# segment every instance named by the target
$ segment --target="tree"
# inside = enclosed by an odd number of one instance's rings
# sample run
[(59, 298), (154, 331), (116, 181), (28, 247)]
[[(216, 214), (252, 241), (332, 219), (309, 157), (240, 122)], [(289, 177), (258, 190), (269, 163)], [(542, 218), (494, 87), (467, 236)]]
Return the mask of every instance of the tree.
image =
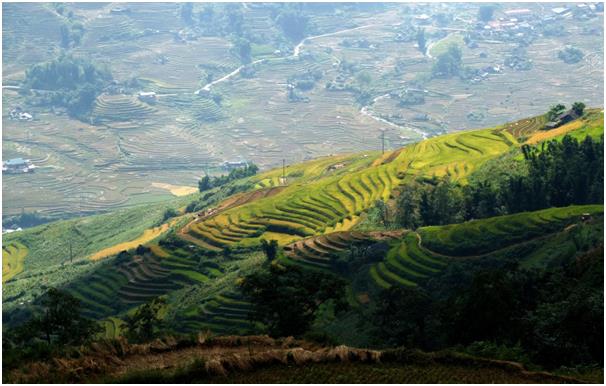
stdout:
[(423, 28), (419, 28), (417, 31), (417, 37), (416, 35), (417, 40), (418, 48), (421, 52), (425, 53), (426, 47), (426, 42), (425, 31)]
[(380, 222), (386, 228), (389, 224), (389, 212), (388, 207), (384, 201), (380, 200), (375, 200), (373, 207), (368, 211), (368, 216), (374, 224), (375, 223)]
[(202, 192), (203, 192), (212, 188), (213, 187), (211, 181), (210, 177), (207, 175), (206, 175), (200, 179), (198, 183), (199, 191)]
[(23, 89), (38, 89), (47, 90), (44, 94), (31, 101), (41, 105), (53, 105), (66, 107), (71, 116), (86, 119), (96, 98), (112, 79), (111, 73), (107, 67), (92, 62), (86, 58), (62, 55), (60, 57), (49, 62), (36, 64), (27, 69)]
[(479, 17), (483, 22), (487, 22), (491, 20), (492, 20), (495, 7), (494, 5), (481, 5), (479, 8)]
[(280, 26), (286, 36), (293, 41), (300, 41), (305, 36), (307, 32), (308, 20), (309, 20), (307, 16), (303, 15), (298, 11), (291, 9), (287, 9), (279, 14), (276, 19), (276, 23)]
[(277, 240), (270, 240), (269, 243), (266, 239), (262, 239), (261, 241), (261, 245), (264, 252), (266, 256), (268, 262), (271, 262), (276, 258), (278, 250), (278, 244)]
[(582, 116), (585, 108), (586, 106), (584, 103), (580, 102), (576, 102), (572, 104), (572, 109), (578, 116)]
[(547, 114), (547, 117), (549, 121), (553, 121), (557, 119), (557, 117), (563, 113), (566, 109), (565, 105), (561, 104), (558, 104), (551, 107)]
[(437, 59), (432, 70), (433, 75), (447, 78), (456, 75), (458, 75), (462, 67), (462, 52), (460, 47), (456, 44), (452, 44), (448, 47), (447, 51), (438, 55)]
[(159, 314), (166, 304), (166, 300), (164, 298), (158, 297), (153, 299), (149, 302), (139, 307), (132, 316), (125, 316), (125, 322), (126, 326), (125, 331), (125, 335), (131, 342), (144, 342), (152, 340), (160, 334), (163, 328), (163, 321)]
[(269, 268), (246, 276), (241, 284), (244, 294), (251, 299), (253, 309), (250, 315), (251, 320), (263, 323), (267, 328), (270, 335), (275, 337), (286, 336), (300, 336), (308, 330), (316, 317), (316, 313), (321, 306), (329, 301), (333, 301), (337, 312), (344, 310), (347, 305), (345, 298), (345, 289), (346, 281), (332, 274), (312, 272), (295, 267), (284, 267), (278, 264), (271, 264)]
[(396, 209), (396, 220), (402, 227), (410, 229), (415, 229), (422, 224), (422, 222), (419, 211), (420, 201), (420, 187), (418, 183), (414, 182), (409, 184), (404, 185), (397, 200)]
[(171, 218), (175, 217), (179, 215), (179, 212), (173, 208), (167, 208), (164, 213), (163, 216), (163, 221), (165, 221)]
[(71, 40), (70, 37), (70, 33), (69, 26), (66, 24), (62, 24), (60, 28), (61, 40), (61, 47), (66, 49), (69, 48)]
[(372, 82), (372, 78), (371, 74), (367, 71), (361, 71), (356, 75), (356, 79), (360, 86), (368, 87), (371, 83)]
[(97, 323), (82, 316), (81, 311), (80, 301), (68, 293), (55, 288), (50, 288), (43, 297), (41, 303), (42, 307), (42, 311), (41, 315), (36, 315), (18, 329), (18, 333), (21, 341), (28, 342), (38, 339), (44, 339), (48, 344), (55, 343), (63, 345), (78, 345), (90, 340), (102, 330)]
[(182, 3), (180, 7), (180, 15), (182, 20), (187, 24), (192, 24), (193, 22), (192, 13), (193, 15), (193, 3), (187, 2), (186, 3)]
[(432, 299), (422, 289), (396, 286), (382, 291), (379, 295), (373, 314), (374, 327), (376, 326), (378, 335), (382, 338), (383, 342), (389, 345), (400, 346), (404, 345), (408, 347), (427, 347), (428, 338), (426, 334), (426, 319), (431, 313), (432, 307)]
[(235, 50), (240, 59), (243, 64), (247, 64), (251, 62), (251, 55), (252, 51), (250, 42), (244, 38), (237, 38), (234, 44)]

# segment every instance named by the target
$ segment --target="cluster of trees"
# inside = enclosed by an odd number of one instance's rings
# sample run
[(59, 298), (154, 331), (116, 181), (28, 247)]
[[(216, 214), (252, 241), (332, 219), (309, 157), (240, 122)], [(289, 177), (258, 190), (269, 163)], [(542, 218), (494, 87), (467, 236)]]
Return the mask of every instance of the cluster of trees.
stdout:
[(162, 310), (166, 305), (166, 298), (158, 297), (139, 307), (133, 315), (127, 315), (125, 318), (124, 336), (131, 342), (147, 342), (159, 336), (164, 332), (166, 327), (163, 319), (160, 315)]
[(527, 173), (512, 174), (500, 179), (480, 179), (463, 186), (446, 179), (434, 179), (408, 184), (403, 188), (397, 202), (396, 215), (396, 222), (401, 226), (412, 229), (427, 225), (440, 225), (506, 214), (579, 204), (603, 203), (603, 137), (597, 142), (590, 137), (580, 142), (569, 136), (565, 136), (561, 142), (553, 141), (545, 143), (540, 147), (522, 146)]
[[(562, 104), (556, 104), (550, 108), (546, 115), (549, 121), (556, 121), (559, 116), (566, 111), (566, 106)], [(572, 104), (571, 110), (578, 116), (582, 116), (583, 113), (586, 106), (583, 102), (576, 102)]]
[(558, 53), (558, 58), (568, 64), (572, 64), (577, 63), (583, 59), (584, 55), (583, 51), (577, 48), (571, 46), (567, 46), (564, 50), (560, 50)]
[(482, 351), (484, 355), (510, 360), (527, 361), (549, 367), (596, 363), (603, 363), (603, 250), (598, 248), (569, 264), (550, 271), (525, 271), (514, 265), (481, 270), (469, 275), (464, 272), (470, 267), (462, 267), (457, 275), (437, 279), (433, 284), (440, 291), (426, 290), (421, 288), (395, 287), (381, 293), (371, 319), (376, 327), (376, 337), (384, 344), (435, 350), (456, 345), (471, 346), (475, 352)]
[(604, 145), (602, 136), (598, 142), (588, 136), (581, 143), (571, 136), (565, 136), (561, 142), (553, 141), (543, 143), (541, 147), (522, 146), (522, 150), (529, 169), (528, 175), (510, 178), (502, 189), (503, 202), (509, 213), (578, 204), (603, 203), (603, 151)]
[(249, 64), (252, 60), (252, 50), (251, 45), (249, 40), (241, 37), (238, 37), (233, 42), (235, 54), (240, 58), (240, 61), (244, 64)]
[(72, 23), (66, 23), (62, 24), (60, 28), (61, 40), (61, 48), (68, 49), (79, 45), (85, 32), (83, 24), (79, 22)]
[(266, 326), (270, 335), (275, 337), (290, 336), (301, 336), (307, 332), (316, 318), (320, 307), (330, 301), (334, 303), (334, 309), (338, 312), (346, 309), (345, 292), (346, 283), (343, 279), (331, 274), (313, 272), (296, 267), (285, 267), (278, 264), (271, 264), (267, 269), (261, 270), (245, 277), (241, 285), (243, 292), (252, 301), (253, 309), (250, 316), (252, 320), (261, 322)]
[(449, 78), (458, 75), (462, 67), (462, 51), (460, 47), (456, 44), (451, 44), (446, 51), (438, 55), (432, 69), (432, 75), (438, 77), (442, 77)]
[(32, 90), (36, 90), (37, 98), (31, 97), (29, 101), (35, 104), (46, 105), (50, 104), (67, 108), (70, 115), (80, 118), (84, 118), (89, 114), (95, 100), (105, 86), (111, 82), (112, 76), (108, 68), (94, 63), (87, 59), (68, 55), (61, 55), (60, 57), (52, 61), (34, 65), (26, 70), (25, 81), (22, 88), (26, 94)]
[(279, 25), (286, 37), (294, 42), (298, 42), (306, 36), (309, 22), (309, 18), (303, 14), (298, 10), (289, 7), (278, 14), (275, 19), (275, 22)]
[(417, 31), (416, 36), (418, 48), (422, 53), (425, 53), (426, 49), (426, 42), (427, 44), (425, 33), (425, 29), (420, 27)]
[(206, 175), (200, 179), (198, 183), (199, 191), (202, 192), (209, 190), (216, 187), (222, 186), (232, 181), (242, 178), (254, 175), (258, 172), (259, 168), (254, 163), (250, 163), (244, 167), (232, 169), (228, 175), (222, 175), (218, 177), (210, 177)]
[[(65, 352), (71, 347), (76, 347), (99, 339), (103, 328), (99, 323), (83, 316), (80, 301), (67, 292), (56, 288), (50, 288), (39, 300), (38, 309), (30, 316), (28, 320), (17, 327), (3, 331), (3, 367), (10, 368), (22, 365), (24, 360), (34, 360), (47, 359), (59, 353)], [(166, 329), (161, 313), (167, 302), (164, 298), (155, 298), (138, 308), (133, 315), (126, 316), (123, 332), (130, 342), (148, 342), (164, 334)]]
[(80, 301), (64, 291), (52, 288), (40, 299), (41, 312), (34, 314), (28, 321), (17, 327), (13, 334), (14, 342), (24, 345), (29, 345), (42, 341), (49, 345), (53, 344), (66, 345), (78, 345), (90, 340), (100, 331), (100, 327), (96, 322), (81, 316), (81, 310)]
[(484, 5), (480, 5), (478, 12), (478, 18), (484, 22), (487, 22), (493, 19), (493, 15), (496, 7), (493, 5), (488, 4)]

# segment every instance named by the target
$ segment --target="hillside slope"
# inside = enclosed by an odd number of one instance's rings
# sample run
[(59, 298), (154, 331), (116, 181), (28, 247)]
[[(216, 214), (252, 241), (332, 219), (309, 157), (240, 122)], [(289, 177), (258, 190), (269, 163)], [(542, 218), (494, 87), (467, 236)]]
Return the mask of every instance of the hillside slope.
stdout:
[[(517, 154), (520, 144), (540, 129), (539, 124), (514, 131), (511, 124), (487, 129), (461, 132), (433, 138), (384, 154), (370, 152), (326, 157), (266, 172), (209, 192), (176, 200), (172, 204), (139, 208), (108, 215), (54, 223), (4, 237), (9, 246), (5, 253), (17, 256), (9, 268), (13, 277), (7, 276), (3, 292), (5, 321), (18, 323), (29, 308), (24, 302), (34, 302), (46, 286), (61, 286), (81, 301), (86, 315), (104, 322), (108, 337), (120, 335), (121, 319), (140, 305), (158, 296), (167, 296), (166, 318), (175, 332), (195, 332), (207, 329), (219, 334), (259, 332), (262, 327), (247, 320), (251, 305), (240, 293), (236, 282), (265, 260), (258, 247), (261, 239), (275, 239), (286, 250), (279, 260), (281, 264), (339, 273), (349, 280), (349, 303), (355, 307), (368, 305), (377, 291), (394, 286), (418, 286), (458, 260), (504, 255), (519, 249), (518, 260), (527, 265), (545, 264), (574, 255), (578, 249), (577, 231), (594, 234), (604, 213), (601, 205), (549, 209), (544, 211), (480, 220), (449, 226), (421, 228), (417, 231), (356, 231), (355, 226), (379, 200), (391, 205), (401, 185), (414, 181), (444, 176), (464, 184), (471, 175), (489, 161), (510, 153)], [(603, 125), (603, 115), (591, 112), (575, 130), (585, 130)], [(172, 219), (162, 218), (166, 207), (182, 209), (186, 206), (200, 208), (196, 213), (183, 213)], [(360, 259), (354, 252), (376, 248), (381, 253), (369, 260)], [(24, 246), (18, 251), (28, 251), (24, 260), (11, 245)], [(580, 218), (584, 212), (593, 216), (588, 222)], [(20, 260), (24, 265), (24, 272), (18, 273)], [(105, 257), (93, 263), (90, 256)]]

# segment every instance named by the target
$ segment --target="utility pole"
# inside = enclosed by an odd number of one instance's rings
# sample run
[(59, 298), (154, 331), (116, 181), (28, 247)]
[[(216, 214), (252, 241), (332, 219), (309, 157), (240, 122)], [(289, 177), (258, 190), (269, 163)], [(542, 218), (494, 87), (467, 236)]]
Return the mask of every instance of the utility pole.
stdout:
[(384, 154), (385, 150), (385, 130), (383, 127), (381, 130), (382, 147), (382, 154)]
[(284, 185), (286, 185), (285, 170), (285, 159), (283, 159), (283, 171), (282, 180)]

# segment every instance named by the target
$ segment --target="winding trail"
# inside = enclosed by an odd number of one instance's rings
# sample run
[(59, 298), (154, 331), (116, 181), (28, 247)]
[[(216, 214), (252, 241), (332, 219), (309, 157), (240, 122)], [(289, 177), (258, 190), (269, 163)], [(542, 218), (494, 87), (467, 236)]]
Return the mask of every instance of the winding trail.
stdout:
[(240, 73), (240, 72), (245, 66), (252, 65), (266, 61), (273, 60), (281, 60), (291, 58), (295, 58), (299, 57), (300, 52), (303, 45), (312, 40), (320, 38), (332, 36), (346, 32), (367, 28), (378, 25), (376, 24), (370, 24), (361, 26), (337, 31), (320, 35), (313, 36), (307, 37), (301, 40), (295, 47), (292, 55), (285, 57), (270, 58), (260, 59), (247, 64), (244, 64), (234, 70), (221, 78), (213, 81), (207, 84), (199, 90), (195, 92), (196, 95), (200, 94), (200, 91), (210, 91), (211, 87), (215, 85), (226, 81)]
[(337, 31), (330, 33), (308, 37), (303, 39), (294, 49), (292, 57), (298, 57), (303, 46), (303, 45), (312, 40), (318, 39), (320, 38), (332, 36), (346, 32), (367, 28), (375, 26), (378, 26), (378, 24), (369, 24), (361, 26)]
[(428, 133), (415, 127), (399, 125), (395, 123), (381, 117), (377, 115), (373, 112), (369, 110), (370, 106), (378, 101), (387, 97), (389, 97), (389, 93), (374, 98), (370, 104), (362, 107), (359, 111), (361, 114), (370, 117), (378, 122), (383, 123), (398, 129), (403, 130), (412, 131), (422, 136), (423, 140), (428, 139), (429, 137)]

